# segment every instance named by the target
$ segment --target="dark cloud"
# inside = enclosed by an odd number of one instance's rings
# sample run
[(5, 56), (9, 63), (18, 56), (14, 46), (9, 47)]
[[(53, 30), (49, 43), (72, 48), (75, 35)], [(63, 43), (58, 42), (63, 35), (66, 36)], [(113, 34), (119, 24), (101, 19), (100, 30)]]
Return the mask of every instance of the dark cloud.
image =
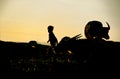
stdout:
[(2, 6), (9, 0), (0, 0), (0, 6)]
[[(119, 26), (119, 22), (120, 22), (120, 0), (104, 0), (103, 2), (104, 2), (105, 5), (106, 5), (107, 8), (107, 10), (114, 23), (113, 20), (115, 25), (118, 25)], [(118, 27), (119, 29), (120, 27)], [(116, 27), (117, 27), (117, 26)]]
[(120, 13), (120, 0), (106, 0), (106, 2), (105, 2), (107, 7), (108, 7), (110, 14), (115, 16), (116, 17), (120, 17), (119, 15)]
[(7, 1), (8, 3), (8, 0), (0, 0), (0, 12), (2, 8), (3, 10), (3, 8), (6, 4)]
[(8, 0), (0, 0), (0, 17), (2, 15), (4, 8), (7, 4)]

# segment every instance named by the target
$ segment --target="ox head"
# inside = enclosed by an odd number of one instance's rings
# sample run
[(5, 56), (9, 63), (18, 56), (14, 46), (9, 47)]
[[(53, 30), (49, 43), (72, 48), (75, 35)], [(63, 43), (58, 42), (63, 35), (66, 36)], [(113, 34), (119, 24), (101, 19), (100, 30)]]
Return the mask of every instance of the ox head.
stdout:
[(90, 21), (86, 24), (85, 29), (85, 35), (87, 38), (88, 39), (100, 39), (104, 38), (105, 39), (109, 39), (110, 38), (108, 34), (110, 29), (110, 24), (109, 26), (108, 22), (106, 22), (107, 26), (108, 27), (103, 27), (102, 23), (99, 21)]
[(110, 26), (108, 22), (106, 22), (106, 23), (108, 27), (103, 27), (103, 29), (102, 34), (103, 38), (108, 39), (110, 38), (109, 33), (108, 35), (110, 28)]

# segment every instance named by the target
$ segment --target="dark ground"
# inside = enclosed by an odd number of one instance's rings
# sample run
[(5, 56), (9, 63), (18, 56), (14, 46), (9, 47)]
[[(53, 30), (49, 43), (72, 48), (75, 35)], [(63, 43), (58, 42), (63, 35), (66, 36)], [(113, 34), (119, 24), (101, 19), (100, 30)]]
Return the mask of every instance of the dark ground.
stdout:
[(69, 44), (67, 48), (73, 52), (74, 53), (72, 56), (71, 62), (67, 62), (67, 55), (61, 56), (57, 56), (57, 61), (55, 62), (56, 61), (51, 62), (51, 58), (55, 56), (51, 55), (46, 54), (46, 53), (50, 46), (39, 44), (38, 45), (35, 41), (31, 41), (28, 43), (20, 43), (12, 42), (0, 41), (1, 65), (1, 72), (4, 73), (5, 77), (13, 78), (17, 79), (20, 78), (20, 79), (24, 77), (28, 79), (29, 78), (34, 78), (32, 79), (39, 78), (61, 78), (61, 79), (74, 77), (79, 77), (79, 78), (84, 75), (81, 74), (99, 74), (99, 75), (104, 73), (105, 74), (114, 74), (114, 73), (118, 74), (119, 70), (119, 60), (120, 46), (120, 42), (108, 41), (83, 40), (78, 40), (67, 43)]

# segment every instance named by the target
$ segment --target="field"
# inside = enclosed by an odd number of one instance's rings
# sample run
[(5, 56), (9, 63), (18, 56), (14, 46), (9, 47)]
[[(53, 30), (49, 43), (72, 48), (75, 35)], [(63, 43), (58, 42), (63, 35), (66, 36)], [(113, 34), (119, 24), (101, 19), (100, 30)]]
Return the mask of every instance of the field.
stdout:
[[(55, 74), (60, 76), (61, 74), (61, 77), (66, 76), (72, 76), (73, 74), (80, 73), (96, 73), (100, 72), (109, 73), (117, 72), (119, 67), (118, 63), (119, 58), (118, 55), (120, 51), (120, 42), (106, 41), (101, 41), (97, 42), (86, 40), (76, 40), (68, 43), (72, 45), (67, 45), (70, 47), (66, 47), (73, 53), (69, 55), (68, 53), (65, 53), (69, 51), (63, 51), (61, 47), (59, 51), (63, 53), (61, 54), (52, 54), (54, 53), (50, 51), (50, 46), (39, 44), (38, 45), (35, 41), (31, 41), (28, 43), (20, 43), (12, 42), (0, 41), (1, 59), (3, 59), (2, 61), (1, 66), (6, 67), (7, 64), (7, 66), (8, 76), (12, 78), (13, 77), (18, 76), (16, 77), (28, 76), (30, 77), (34, 75), (34, 76), (49, 77), (54, 76)], [(4, 60), (6, 60), (7, 58), (7, 61), (3, 61)], [(62, 46), (62, 47), (66, 48), (63, 46)], [(72, 46), (74, 47), (71, 47)], [(70, 75), (67, 75), (68, 74)]]

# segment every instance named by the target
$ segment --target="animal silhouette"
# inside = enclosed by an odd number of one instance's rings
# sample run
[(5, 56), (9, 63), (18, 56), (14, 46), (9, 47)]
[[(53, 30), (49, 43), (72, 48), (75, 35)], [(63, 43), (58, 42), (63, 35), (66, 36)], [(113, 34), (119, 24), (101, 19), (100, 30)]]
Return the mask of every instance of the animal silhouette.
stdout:
[(103, 27), (102, 23), (99, 21), (97, 21), (93, 20), (95, 21), (90, 21), (86, 24), (84, 32), (87, 39), (100, 39), (105, 38), (103, 39), (108, 39), (111, 37), (108, 35), (110, 28), (110, 26), (107, 21), (106, 23), (108, 27)]

